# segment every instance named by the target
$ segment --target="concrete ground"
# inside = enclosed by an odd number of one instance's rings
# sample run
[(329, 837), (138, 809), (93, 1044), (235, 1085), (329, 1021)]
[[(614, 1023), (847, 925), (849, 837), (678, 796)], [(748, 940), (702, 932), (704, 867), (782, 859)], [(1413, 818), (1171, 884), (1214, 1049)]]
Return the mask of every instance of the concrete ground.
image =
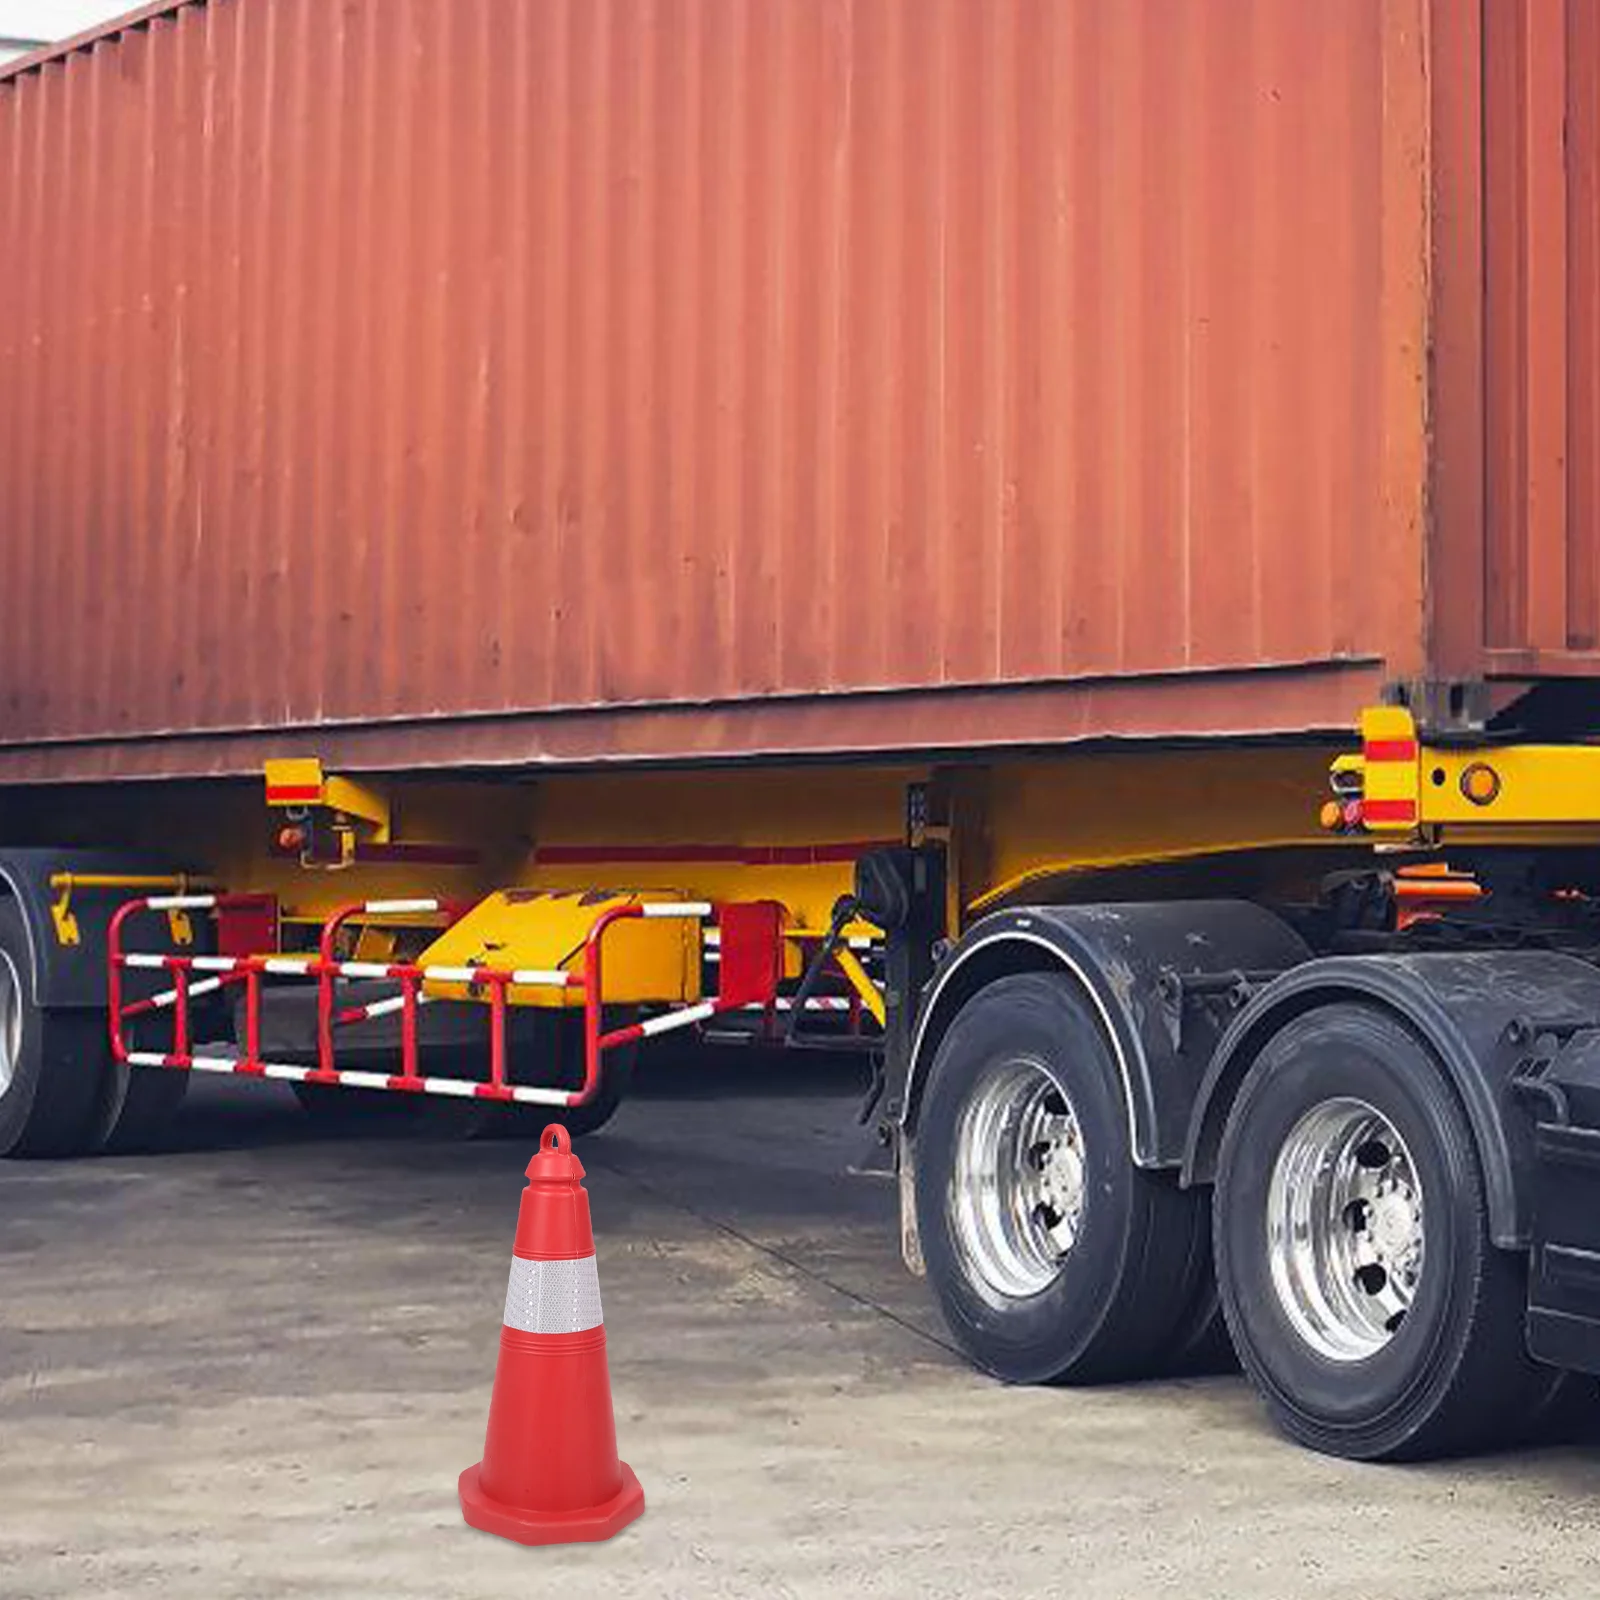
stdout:
[(1241, 1379), (1221, 1378), (1090, 1392), (1007, 1389), (972, 1374), (950, 1351), (922, 1287), (898, 1267), (890, 1185), (844, 1173), (856, 1146), (854, 1067), (824, 1058), (753, 1065), (737, 1057), (656, 1067), (608, 1131), (586, 1143), (620, 1441), (648, 1493), (645, 1518), (607, 1545), (526, 1551), (463, 1526), (455, 1478), (480, 1452), (520, 1179), (529, 1147), (324, 1137), (272, 1086), (199, 1085), (166, 1153), (75, 1164), (0, 1164), (0, 1597), (109, 1595), (181, 1597), (831, 1595), (1405, 1597), (1592, 1595), (1600, 1591), (1600, 1446), (1409, 1469), (1353, 1467), (1300, 1452), (1274, 1437)]

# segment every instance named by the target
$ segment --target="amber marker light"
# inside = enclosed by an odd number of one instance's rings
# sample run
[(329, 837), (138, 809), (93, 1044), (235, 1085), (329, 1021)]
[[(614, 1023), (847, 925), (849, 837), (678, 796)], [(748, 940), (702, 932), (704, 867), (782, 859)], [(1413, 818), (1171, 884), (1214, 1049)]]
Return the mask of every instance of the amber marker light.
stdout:
[(1474, 762), (1462, 771), (1459, 781), (1460, 789), (1465, 798), (1474, 805), (1487, 806), (1499, 796), (1502, 781), (1493, 767), (1481, 762)]

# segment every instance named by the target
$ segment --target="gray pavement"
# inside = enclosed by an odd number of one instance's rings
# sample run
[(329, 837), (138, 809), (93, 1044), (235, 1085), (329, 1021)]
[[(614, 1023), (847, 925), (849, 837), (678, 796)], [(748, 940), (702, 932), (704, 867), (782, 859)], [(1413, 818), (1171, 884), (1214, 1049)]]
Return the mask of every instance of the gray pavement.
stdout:
[(727, 1056), (706, 1063), (658, 1063), (609, 1130), (582, 1146), (595, 1215), (620, 1444), (647, 1489), (646, 1517), (608, 1545), (527, 1551), (465, 1528), (455, 1501), (456, 1474), (479, 1456), (525, 1146), (322, 1136), (275, 1087), (205, 1085), (191, 1099), (167, 1152), (74, 1164), (0, 1164), (0, 1598), (86, 1595), (241, 1596), (1017, 1596), (1439, 1597), (1600, 1595), (1600, 1445), (1409, 1469), (1353, 1467), (1302, 1453), (1273, 1436), (1241, 1379), (1227, 1377), (1096, 1391), (1004, 1389), (969, 1372), (950, 1351), (922, 1287), (898, 1267), (890, 1185), (844, 1174), (857, 1147), (855, 1068), (823, 1057), (775, 1062)]

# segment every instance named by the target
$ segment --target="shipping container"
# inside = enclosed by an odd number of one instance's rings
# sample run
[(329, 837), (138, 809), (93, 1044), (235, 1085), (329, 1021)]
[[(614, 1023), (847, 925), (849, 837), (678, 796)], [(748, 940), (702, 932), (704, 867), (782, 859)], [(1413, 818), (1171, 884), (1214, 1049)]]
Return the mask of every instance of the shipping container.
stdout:
[(1590, 6), (1444, 0), (1145, 0), (1111, 6), (1044, 0), (542, 0), (188, 0), (145, 10), (0, 74), (0, 528), (0, 779), (248, 772), (266, 752), (314, 747), (351, 766), (505, 764), (1052, 743), (1112, 734), (1259, 733), (1341, 726), (1387, 682), (1465, 684), (1587, 670), (1596, 627), (1597, 323), (1595, 15)]

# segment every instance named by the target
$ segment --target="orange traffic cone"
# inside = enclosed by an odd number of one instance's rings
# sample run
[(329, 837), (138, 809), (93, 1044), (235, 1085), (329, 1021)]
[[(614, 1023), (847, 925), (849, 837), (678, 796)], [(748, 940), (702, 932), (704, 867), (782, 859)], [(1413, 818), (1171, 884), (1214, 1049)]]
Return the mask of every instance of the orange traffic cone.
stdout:
[(633, 1470), (618, 1459), (588, 1197), (581, 1183), (584, 1173), (564, 1127), (550, 1125), (529, 1165), (522, 1197), (483, 1458), (459, 1477), (459, 1494), (466, 1522), (475, 1527), (528, 1545), (605, 1540), (643, 1512), (643, 1493)]

